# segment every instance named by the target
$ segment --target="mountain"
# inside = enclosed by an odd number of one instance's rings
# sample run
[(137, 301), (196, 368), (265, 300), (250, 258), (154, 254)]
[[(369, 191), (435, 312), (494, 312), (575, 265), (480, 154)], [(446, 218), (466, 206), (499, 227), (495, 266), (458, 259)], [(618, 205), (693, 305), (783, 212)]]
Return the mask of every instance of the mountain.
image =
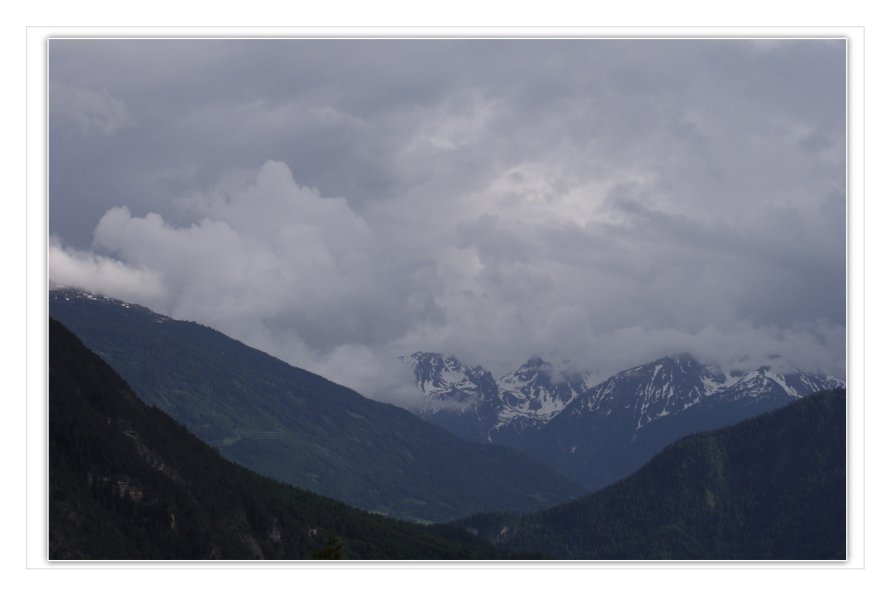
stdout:
[(699, 362), (688, 353), (668, 356), (618, 373), (588, 388), (589, 375), (561, 370), (535, 356), (515, 371), (492, 381), (491, 374), (480, 367), (469, 368), (452, 356), (430, 353), (416, 353), (408, 358), (426, 402), (418, 413), (428, 420), (472, 440), (510, 446), (548, 465), (590, 490), (600, 489), (639, 468), (669, 443), (691, 433), (719, 428), (777, 408), (812, 392), (839, 387), (844, 384), (833, 377), (797, 371), (784, 374), (768, 367), (729, 373)]
[(228, 458), (261, 474), (385, 515), (425, 521), (444, 521), (484, 510), (543, 508), (583, 493), (578, 486), (544, 466), (510, 449), (470, 443), (399, 408), (367, 399), (351, 390), (283, 362), (197, 323), (178, 321), (133, 304), (74, 290), (50, 291), (50, 314), (70, 328), (86, 345), (104, 359), (144, 401), (161, 409)]
[(807, 396), (775, 411), (720, 430), (688, 436), (663, 450), (640, 470), (603, 490), (544, 511), (526, 514), (492, 513), (471, 517), (456, 523), (475, 534), (481, 535), (505, 550), (522, 551), (559, 559), (740, 559), (763, 560), (844, 559), (846, 554), (845, 392), (840, 389)]
[(402, 358), (403, 362), (411, 365), (418, 386), (425, 396), (419, 408), (414, 411), (424, 419), (468, 440), (485, 443), (490, 442), (489, 433), (497, 423), (499, 410), (498, 386), (491, 373), (479, 366), (471, 368), (466, 366), (453, 356), (427, 352), (418, 352)]
[(587, 388), (586, 377), (582, 374), (558, 369), (538, 356), (531, 358), (516, 370), (500, 377), (497, 382), (499, 399), (502, 404), (498, 424), (494, 430), (501, 431), (507, 429), (520, 432), (542, 426), (558, 414)]
[(459, 529), (442, 526), (428, 527), (382, 517), (256, 474), (225, 459), (160, 410), (145, 405), (107, 364), (89, 350), (61, 324), (49, 319), (49, 559), (293, 559), (310, 558), (391, 559), (496, 558), (500, 556), (491, 546)]
[(667, 357), (617, 373), (579, 396), (549, 423), (523, 440), (517, 448), (543, 461), (592, 490), (608, 485), (636, 470), (668, 444), (688, 434), (720, 428), (777, 408), (815, 391), (838, 387), (843, 384), (835, 378), (797, 372), (783, 375), (766, 367), (743, 373), (725, 373), (684, 354)]
[(417, 352), (402, 359), (412, 367), (418, 387), (425, 396), (421, 405), (415, 410), (421, 417), (466, 438), (480, 442), (510, 442), (523, 432), (538, 428), (550, 420), (587, 387), (585, 376), (556, 368), (539, 357), (533, 357), (514, 371), (495, 379), (490, 372), (479, 366), (473, 367), (466, 366), (454, 356), (431, 352)]

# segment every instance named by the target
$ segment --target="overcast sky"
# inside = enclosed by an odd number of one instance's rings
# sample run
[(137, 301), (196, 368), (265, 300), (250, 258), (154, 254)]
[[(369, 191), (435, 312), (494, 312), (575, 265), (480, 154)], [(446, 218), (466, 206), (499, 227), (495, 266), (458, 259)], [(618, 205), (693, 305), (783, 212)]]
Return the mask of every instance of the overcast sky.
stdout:
[(134, 301), (177, 318), (195, 320), (374, 397), (401, 401), (408, 375), (395, 357), (418, 350), (446, 351), (500, 374), (536, 354), (603, 375), (674, 352), (687, 351), (706, 361), (729, 366), (777, 365), (827, 371), (843, 378), (845, 350), (845, 43), (837, 40), (62, 40), (49, 41), (50, 280)]

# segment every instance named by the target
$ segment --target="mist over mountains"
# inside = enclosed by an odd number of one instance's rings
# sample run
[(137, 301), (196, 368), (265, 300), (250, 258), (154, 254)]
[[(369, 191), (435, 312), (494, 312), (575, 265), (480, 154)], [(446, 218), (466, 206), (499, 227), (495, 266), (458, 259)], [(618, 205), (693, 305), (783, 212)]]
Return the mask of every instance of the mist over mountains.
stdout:
[[(540, 536), (554, 543), (527, 547), (521, 542), (539, 542), (539, 535), (523, 535), (498, 553), (537, 557), (784, 557), (757, 529), (755, 517), (734, 501), (725, 511), (735, 530), (740, 516), (745, 526), (739, 536), (748, 540), (721, 541), (722, 548), (708, 547), (709, 531), (700, 531), (698, 512), (685, 513), (691, 531), (678, 540), (658, 535), (658, 547), (636, 547), (647, 537), (631, 530), (588, 548), (565, 542), (571, 522), (558, 503), (575, 499), (581, 509), (589, 499), (581, 498), (585, 491), (601, 494), (597, 501), (612, 500), (610, 485), (652, 481), (644, 467), (669, 445), (688, 435), (729, 425), (839, 387), (843, 383), (823, 373), (780, 373), (765, 366), (745, 372), (725, 373), (688, 355), (672, 355), (625, 370), (599, 382), (533, 356), (514, 371), (496, 378), (482, 367), (466, 367), (454, 356), (417, 352), (400, 362), (411, 365), (421, 389), (425, 390), (426, 405), (413, 412), (449, 430), (438, 429), (406, 411), (370, 400), (308, 372), (285, 364), (199, 324), (166, 318), (140, 306), (77, 290), (54, 290), (50, 294), (50, 313), (66, 321), (113, 368), (118, 369), (140, 397), (170, 414), (220, 454), (259, 473), (324, 494), (380, 514), (423, 522), (450, 520), (478, 512), (491, 514), (461, 524), (498, 546), (506, 541), (502, 534), (525, 525), (525, 517), (504, 513), (552, 508), (529, 517), (556, 516), (554, 527), (547, 527)], [(79, 555), (84, 545), (94, 546), (92, 554), (107, 555), (106, 548), (80, 535), (68, 519), (85, 511), (114, 526), (125, 520), (107, 512), (116, 497), (130, 498), (139, 510), (144, 481), (111, 473), (91, 494), (68, 485), (69, 495), (91, 509), (56, 516), (66, 554)], [(426, 554), (480, 554), (478, 540), (461, 539), (459, 532), (403, 532), (397, 537), (429, 539)], [(778, 538), (792, 538), (801, 554), (838, 555), (836, 525), (819, 532), (812, 552), (783, 526), (772, 529)], [(283, 554), (276, 537), (242, 523), (243, 538), (274, 537), (260, 546), (233, 548), (227, 554)], [(220, 538), (232, 525), (217, 524), (191, 506), (187, 515)], [(732, 501), (745, 490), (723, 482), (705, 486)], [(668, 480), (660, 489), (680, 502), (695, 494), (685, 485), (678, 491)], [(834, 461), (811, 469), (819, 475), (844, 475)], [(624, 512), (622, 504), (597, 502), (597, 513)], [(671, 514), (649, 513), (644, 520), (656, 526)], [(631, 487), (634, 497), (650, 497), (653, 487)], [(778, 454), (806, 455), (783, 441)], [(500, 535), (488, 532), (491, 520), (506, 523)], [(302, 552), (321, 542), (305, 538), (297, 546)], [(790, 500), (801, 495), (803, 486), (790, 486)], [(752, 452), (743, 453), (745, 460), (761, 463)], [(767, 500), (756, 503), (776, 513)], [(118, 460), (136, 471), (132, 460)], [(765, 438), (759, 428), (751, 439)], [(799, 508), (819, 507), (819, 500)], [(56, 339), (70, 345), (75, 338)], [(83, 462), (74, 457), (71, 468)], [(795, 423), (794, 432), (807, 428)]]
[[(788, 39), (700, 38), (100, 38), (50, 36), (46, 44), (49, 310), (129, 386), (129, 391), (80, 350), (86, 376), (63, 383), (76, 422), (53, 423), (52, 431), (76, 443), (61, 468), (74, 503), (53, 516), (64, 537), (98, 536), (84, 517), (94, 516), (125, 549), (119, 526), (217, 557), (207, 542), (233, 537), (232, 554), (269, 557), (338, 552), (308, 533), (315, 524), (293, 508), (301, 504), (350, 517), (356, 530), (327, 529), (358, 558), (409, 554), (401, 545), (384, 552), (372, 532), (399, 533), (437, 557), (485, 554), (511, 522), (478, 527), (490, 546), (458, 530), (466, 541), (371, 520), (356, 509), (294, 494), (290, 487), (304, 488), (369, 512), (414, 522), (450, 521), (476, 513), (507, 513), (549, 533), (532, 553), (553, 558), (590, 554), (708, 555), (710, 510), (719, 508), (722, 533), (753, 544), (726, 554), (770, 555), (800, 532), (796, 508), (832, 512), (831, 546), (811, 548), (813, 555), (836, 557), (838, 505), (796, 505), (804, 496), (831, 495), (843, 466), (834, 444), (805, 451), (766, 425), (744, 434), (753, 451), (709, 436), (627, 490), (632, 506), (578, 504), (577, 515), (535, 515), (629, 479), (679, 440), (798, 404), (846, 380), (849, 40), (812, 34)], [(224, 480), (196, 470), (192, 491), (149, 464), (123, 421), (88, 405), (90, 393), (115, 407), (107, 387), (130, 403), (136, 396), (157, 410), (129, 409), (168, 428), (162, 412), (211, 448), (192, 448), (182, 430), (169, 430), (190, 454), (161, 456), (197, 468), (201, 459)], [(741, 476), (762, 470), (791, 496), (775, 507), (744, 490)], [(616, 547), (576, 547), (573, 520), (588, 533), (594, 518)], [(836, 401), (829, 412), (788, 418), (792, 436), (806, 432), (806, 422), (840, 418)], [(162, 486), (140, 502), (120, 473)], [(233, 464), (291, 485), (280, 488), (229, 470)], [(755, 525), (763, 509), (780, 514), (776, 533)], [(276, 525), (284, 512), (299, 533), (290, 543)], [(180, 538), (168, 514), (193, 525), (195, 537)], [(675, 474), (689, 477), (690, 490), (659, 484)], [(655, 509), (644, 529), (632, 522), (638, 509)], [(206, 497), (223, 522), (192, 502)], [(276, 496), (252, 498), (247, 483)], [(664, 512), (663, 499), (691, 514)], [(685, 472), (684, 457), (704, 475)]]
[(634, 475), (604, 490), (540, 512), (523, 514), (496, 512), (475, 515), (448, 526), (423, 527), (389, 519), (262, 477), (226, 460), (157, 408), (146, 406), (111, 368), (59, 323), (50, 318), (49, 558), (54, 560), (91, 559), (446, 559), (556, 558), (565, 559), (839, 559), (845, 558), (844, 495), (844, 390), (823, 391), (779, 410), (715, 433), (702, 433), (674, 443)]
[[(496, 461), (488, 452), (467, 450), (470, 459), (478, 454), (485, 474), (507, 480), (490, 495), (517, 477), (515, 465), (523, 466), (530, 490), (511, 488), (519, 507), (570, 495), (576, 483), (588, 490), (598, 489), (633, 472), (670, 442), (691, 433), (722, 427), (779, 407), (812, 392), (841, 386), (844, 382), (824, 373), (782, 372), (766, 367), (727, 373), (711, 365), (703, 365), (688, 354), (664, 357), (626, 370), (603, 380), (533, 357), (512, 372), (497, 377), (480, 366), (468, 367), (451, 355), (418, 352), (399, 361), (414, 374), (420, 401), (407, 409), (452, 434), (475, 443), (505, 446), (537, 461), (538, 467), (520, 459)], [(362, 438), (343, 440), (336, 436), (342, 430), (371, 435), (397, 415), (351, 392), (345, 401), (360, 406), (351, 412), (332, 408), (312, 392), (340, 387), (241, 345), (197, 324), (177, 321), (128, 303), (75, 290), (53, 290), (50, 311), (73, 328), (143, 394), (239, 462), (295, 484), (316, 489), (362, 506), (412, 517), (449, 517), (468, 504), (495, 504), (463, 498), (456, 490), (438, 501), (439, 507), (417, 506), (415, 492), (398, 479), (388, 483), (399, 492), (369, 488), (377, 471), (392, 471), (393, 466), (375, 471), (373, 462), (358, 464), (352, 480), (345, 482), (334, 469), (342, 461), (351, 464), (363, 458)], [(295, 396), (334, 414), (337, 433), (320, 427), (316, 419), (293, 417), (291, 380), (310, 390)], [(233, 356), (240, 349), (256, 360), (255, 368), (222, 366), (212, 353), (219, 348)], [(319, 447), (318, 438), (328, 442), (321, 457), (296, 462), (286, 452), (294, 445)], [(434, 462), (452, 466), (455, 487), (472, 488), (450, 457)], [(543, 493), (545, 466), (569, 480), (551, 479), (552, 488)], [(398, 461), (398, 468), (425, 463), (416, 455)], [(433, 458), (444, 444), (421, 439)], [(392, 432), (424, 430), (409, 424)], [(249, 407), (242, 392), (261, 405)], [(276, 396), (268, 400), (271, 385)]]

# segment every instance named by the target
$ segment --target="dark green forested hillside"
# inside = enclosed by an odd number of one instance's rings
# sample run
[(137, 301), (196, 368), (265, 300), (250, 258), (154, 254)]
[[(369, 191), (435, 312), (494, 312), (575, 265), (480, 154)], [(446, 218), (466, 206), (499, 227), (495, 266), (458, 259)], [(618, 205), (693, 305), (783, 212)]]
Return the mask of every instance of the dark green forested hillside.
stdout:
[(207, 327), (158, 315), (143, 307), (72, 290), (59, 290), (50, 292), (50, 314), (63, 323), (116, 370), (143, 400), (163, 410), (229, 459), (267, 476), (376, 512), (416, 520), (445, 521), (485, 510), (540, 510), (584, 493), (581, 488), (542, 464), (507, 448), (466, 442), (400, 408), (364, 398), (353, 391), (260, 352)]
[(226, 460), (163, 412), (140, 401), (119, 376), (62, 325), (50, 319), (49, 354), (49, 554), (51, 559), (184, 559), (389, 558), (493, 558), (499, 555), (489, 545), (458, 528), (444, 526), (426, 527), (381, 517), (261, 476)]
[(845, 521), (845, 391), (838, 390), (811, 395), (786, 407), (721, 430), (689, 436), (670, 446), (633, 475), (600, 491), (545, 511), (526, 514), (493, 513), (474, 516), (457, 523), (497, 544), (503, 550), (535, 552), (551, 558), (602, 559), (842, 559), (846, 556)]

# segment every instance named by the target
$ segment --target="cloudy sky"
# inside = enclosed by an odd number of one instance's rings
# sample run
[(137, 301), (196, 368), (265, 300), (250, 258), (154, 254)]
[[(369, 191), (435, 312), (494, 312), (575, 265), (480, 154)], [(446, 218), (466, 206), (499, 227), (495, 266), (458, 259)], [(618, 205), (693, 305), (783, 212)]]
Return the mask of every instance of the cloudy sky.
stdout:
[(418, 350), (446, 351), (498, 373), (510, 370), (535, 353), (604, 375), (672, 352), (687, 351), (709, 362), (731, 366), (780, 365), (845, 374), (845, 43), (839, 40), (53, 40), (49, 41), (49, 279), (140, 303), (173, 317), (194, 320), (377, 398), (400, 401), (408, 374), (395, 357)]

